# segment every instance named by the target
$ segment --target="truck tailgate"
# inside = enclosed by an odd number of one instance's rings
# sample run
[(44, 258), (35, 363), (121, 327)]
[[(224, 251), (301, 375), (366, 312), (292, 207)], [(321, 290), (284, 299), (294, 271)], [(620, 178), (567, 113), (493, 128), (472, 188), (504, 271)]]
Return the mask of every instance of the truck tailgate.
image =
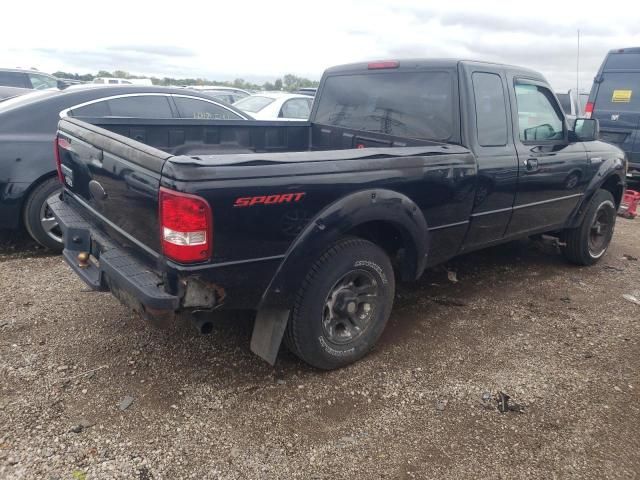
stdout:
[(66, 118), (59, 122), (57, 146), (61, 163), (61, 172), (68, 193), (102, 222), (106, 228), (114, 230), (127, 240), (136, 244), (148, 253), (154, 255), (160, 251), (160, 241), (158, 231), (158, 196), (162, 167), (170, 154), (109, 131), (72, 118)]

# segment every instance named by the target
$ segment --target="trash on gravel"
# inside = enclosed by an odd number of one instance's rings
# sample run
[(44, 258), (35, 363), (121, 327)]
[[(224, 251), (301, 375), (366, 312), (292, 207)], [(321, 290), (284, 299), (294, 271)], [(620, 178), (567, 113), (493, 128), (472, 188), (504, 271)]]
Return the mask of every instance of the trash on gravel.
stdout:
[(622, 297), (626, 300), (639, 306), (640, 306), (640, 299), (633, 295), (629, 294), (623, 294)]
[(70, 430), (70, 432), (75, 433), (80, 433), (85, 429), (92, 427), (94, 423), (85, 419), (80, 419), (78, 423), (73, 425)]
[(624, 258), (629, 261), (638, 261), (638, 258), (628, 254), (623, 254), (623, 258)]
[(509, 395), (503, 392), (498, 392), (496, 398), (498, 405), (498, 409), (501, 413), (505, 413), (509, 411), (520, 413), (524, 413), (524, 406), (519, 404), (509, 402), (511, 398)]
[(440, 296), (434, 297), (428, 297), (432, 302), (446, 306), (452, 306), (463, 307), (468, 305), (468, 303), (462, 300), (453, 298)]
[(454, 283), (457, 283), (458, 281), (457, 277), (457, 273), (454, 271), (447, 271), (447, 274), (448, 280)]
[(605, 265), (604, 268), (608, 270), (616, 271), (620, 272), (624, 272), (624, 270), (625, 269), (621, 268), (611, 265)]
[(122, 412), (123, 411), (130, 407), (134, 401), (134, 398), (131, 396), (125, 396), (119, 404), (119, 408)]
[(436, 402), (436, 409), (439, 411), (444, 411), (448, 403), (448, 400), (444, 399), (438, 399)]

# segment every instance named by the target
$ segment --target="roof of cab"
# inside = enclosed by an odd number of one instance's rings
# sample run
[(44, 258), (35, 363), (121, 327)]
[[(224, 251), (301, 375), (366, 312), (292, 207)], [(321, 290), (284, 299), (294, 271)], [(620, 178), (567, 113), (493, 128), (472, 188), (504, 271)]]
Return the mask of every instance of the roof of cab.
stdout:
[(625, 48), (619, 48), (613, 49), (608, 52), (608, 54), (614, 54), (635, 53), (640, 53), (640, 47), (627, 47)]
[(540, 73), (527, 68), (511, 65), (491, 62), (449, 58), (425, 58), (421, 59), (397, 59), (367, 62), (362, 62), (340, 65), (328, 68), (324, 74), (346, 73), (349, 72), (368, 71), (370, 63), (383, 63), (387, 62), (394, 63), (398, 63), (397, 67), (387, 67), (390, 69), (405, 71), (414, 69), (431, 68), (454, 69), (460, 64), (465, 64), (477, 66), (486, 65), (496, 67), (502, 67), (506, 70), (513, 72), (517, 72), (532, 77), (545, 79)]

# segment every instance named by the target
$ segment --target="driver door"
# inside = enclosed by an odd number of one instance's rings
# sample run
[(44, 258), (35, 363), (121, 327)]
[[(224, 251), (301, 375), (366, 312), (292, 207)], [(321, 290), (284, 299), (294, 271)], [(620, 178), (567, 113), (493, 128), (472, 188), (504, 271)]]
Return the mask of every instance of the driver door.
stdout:
[(511, 93), (513, 116), (515, 122), (514, 137), (518, 159), (518, 182), (512, 218), (507, 229), (507, 236), (562, 225), (579, 201), (588, 179), (588, 164), (585, 148), (581, 142), (570, 142), (566, 122), (558, 101), (546, 84), (532, 80), (516, 78), (514, 82), (514, 89)]

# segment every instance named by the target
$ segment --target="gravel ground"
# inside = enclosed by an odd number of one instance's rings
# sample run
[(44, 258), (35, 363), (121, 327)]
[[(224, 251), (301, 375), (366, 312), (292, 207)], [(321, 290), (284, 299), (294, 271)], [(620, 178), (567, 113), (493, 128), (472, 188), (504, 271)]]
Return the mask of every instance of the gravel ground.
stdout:
[[(393, 314), (381, 342), (372, 354), (352, 367), (332, 372), (318, 372), (284, 351), (273, 369), (248, 352), (252, 316), (242, 313), (219, 315), (213, 335), (204, 337), (182, 324), (161, 331), (143, 322), (106, 293), (90, 292), (61, 261), (28, 243), (24, 248), (6, 240), (0, 246), (0, 478), (51, 479), (278, 478), (442, 478), (638, 478), (640, 470), (640, 306), (622, 297), (625, 293), (640, 297), (640, 222), (620, 219), (612, 247), (601, 263), (591, 269), (568, 266), (554, 250), (531, 242), (518, 242), (461, 257), (446, 266), (457, 273), (457, 282), (450, 281), (445, 267), (429, 271), (418, 283), (400, 286)], [(511, 396), (512, 410), (501, 414), (495, 398), (501, 391)]]

